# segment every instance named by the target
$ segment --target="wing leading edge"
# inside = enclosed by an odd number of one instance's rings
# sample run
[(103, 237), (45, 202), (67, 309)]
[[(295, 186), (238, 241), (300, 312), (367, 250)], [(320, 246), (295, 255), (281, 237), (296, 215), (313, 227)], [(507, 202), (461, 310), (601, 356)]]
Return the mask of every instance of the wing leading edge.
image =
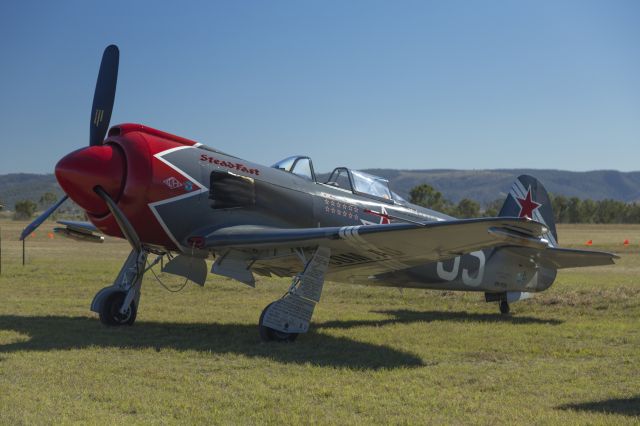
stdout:
[(66, 227), (75, 231), (89, 233), (102, 233), (96, 226), (89, 222), (79, 221), (60, 220), (56, 223), (66, 226)]
[(205, 248), (212, 249), (227, 247), (244, 248), (300, 247), (302, 245), (312, 246), (319, 242), (360, 239), (373, 243), (382, 243), (395, 245), (399, 242), (422, 249), (425, 237), (447, 237), (446, 241), (438, 240), (427, 243), (445, 247), (458, 247), (463, 250), (465, 246), (475, 247), (472, 251), (507, 240), (507, 234), (510, 242), (514, 236), (533, 241), (539, 241), (541, 236), (546, 230), (544, 224), (524, 218), (506, 218), (484, 218), (443, 221), (423, 224), (404, 223), (380, 225), (363, 225), (338, 227), (296, 228), (292, 229), (255, 226), (235, 226), (216, 229), (204, 235)]

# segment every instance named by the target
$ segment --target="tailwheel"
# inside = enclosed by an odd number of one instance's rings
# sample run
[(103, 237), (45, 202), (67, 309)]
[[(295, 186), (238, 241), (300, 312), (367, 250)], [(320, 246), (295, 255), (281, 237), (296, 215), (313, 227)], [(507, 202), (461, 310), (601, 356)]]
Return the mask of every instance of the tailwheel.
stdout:
[(510, 307), (508, 302), (505, 300), (503, 300), (499, 302), (499, 307), (501, 314), (506, 315), (508, 315), (510, 311)]
[(100, 321), (105, 325), (110, 326), (131, 325), (135, 322), (137, 311), (135, 301), (132, 301), (130, 305), (124, 313), (119, 313), (126, 296), (126, 292), (122, 291), (112, 292), (105, 300), (99, 313)]
[(259, 321), (259, 332), (261, 339), (265, 342), (273, 341), (282, 342), (291, 342), (295, 341), (298, 336), (298, 333), (290, 333), (279, 331), (263, 325), (263, 321), (265, 314), (269, 308), (274, 302), (265, 307), (265, 308), (262, 312)]

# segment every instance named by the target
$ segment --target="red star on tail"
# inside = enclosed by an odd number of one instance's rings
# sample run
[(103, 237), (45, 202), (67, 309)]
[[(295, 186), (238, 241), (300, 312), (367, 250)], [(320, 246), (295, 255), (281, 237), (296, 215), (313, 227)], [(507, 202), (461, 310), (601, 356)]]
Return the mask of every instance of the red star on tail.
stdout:
[(534, 211), (539, 208), (542, 204), (536, 202), (532, 200), (531, 195), (531, 189), (529, 186), (526, 196), (522, 199), (515, 197), (515, 198), (521, 209), (519, 215), (520, 218), (524, 217), (532, 219)]

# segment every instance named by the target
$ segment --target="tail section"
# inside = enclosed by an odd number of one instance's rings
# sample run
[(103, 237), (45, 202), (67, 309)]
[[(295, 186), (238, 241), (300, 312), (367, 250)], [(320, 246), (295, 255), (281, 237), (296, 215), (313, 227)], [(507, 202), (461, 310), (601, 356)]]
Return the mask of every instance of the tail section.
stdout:
[(526, 217), (545, 224), (550, 231), (543, 236), (549, 241), (551, 246), (556, 247), (558, 242), (554, 216), (550, 199), (546, 190), (542, 184), (534, 177), (527, 175), (521, 175), (515, 180), (498, 216), (503, 217)]
[[(522, 175), (515, 180), (499, 214), (502, 217), (526, 217), (545, 224), (549, 231), (542, 236), (549, 242), (549, 248), (537, 248), (510, 246), (497, 248), (486, 265), (485, 276), (494, 277), (488, 281), (485, 292), (486, 302), (499, 301), (501, 313), (509, 313), (509, 303), (530, 297), (531, 293), (544, 291), (554, 283), (558, 269), (612, 264), (619, 257), (611, 253), (559, 248), (554, 216), (549, 196), (543, 185), (534, 176)], [(492, 285), (500, 283), (507, 283), (503, 291)]]

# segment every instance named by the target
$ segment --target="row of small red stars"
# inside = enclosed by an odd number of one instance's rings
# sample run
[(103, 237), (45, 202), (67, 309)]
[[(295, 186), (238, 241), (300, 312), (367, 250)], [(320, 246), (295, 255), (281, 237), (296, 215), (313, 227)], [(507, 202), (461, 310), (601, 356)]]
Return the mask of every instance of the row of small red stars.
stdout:
[(328, 206), (335, 207), (336, 209), (340, 209), (347, 210), (354, 213), (358, 213), (358, 207), (346, 203), (342, 204), (334, 200), (324, 199), (325, 205)]
[(338, 215), (339, 216), (350, 217), (348, 218), (358, 220), (358, 215), (351, 212), (349, 212), (345, 210), (340, 210), (335, 208), (331, 208), (328, 206), (325, 207), (325, 212)]

